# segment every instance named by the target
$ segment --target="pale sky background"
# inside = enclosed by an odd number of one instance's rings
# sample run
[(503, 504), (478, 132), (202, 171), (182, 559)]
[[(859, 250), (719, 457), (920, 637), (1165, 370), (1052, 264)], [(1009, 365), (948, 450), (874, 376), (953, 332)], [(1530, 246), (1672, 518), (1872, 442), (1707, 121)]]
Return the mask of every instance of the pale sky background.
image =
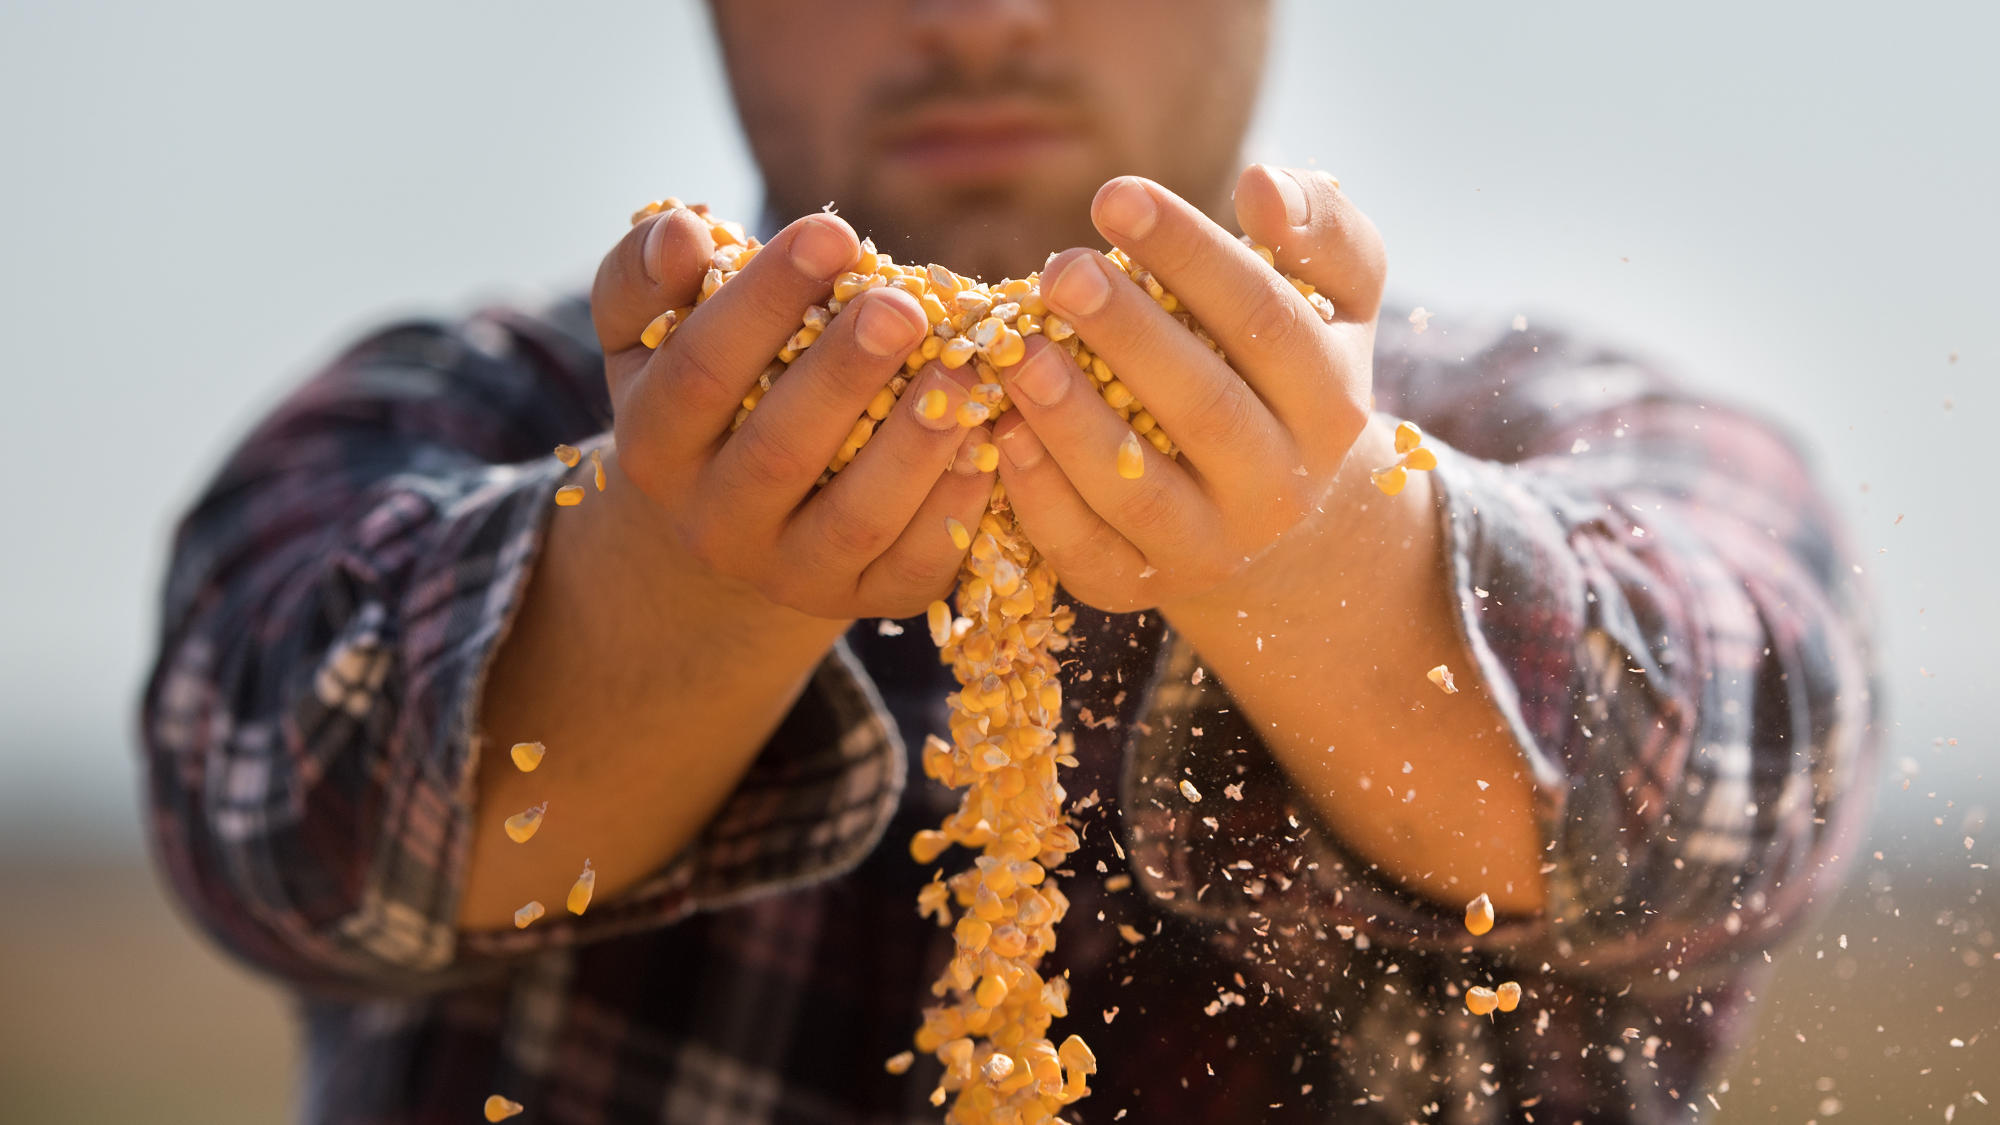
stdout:
[[(136, 836), (132, 705), (147, 661), (169, 523), (247, 424), (345, 338), (399, 312), (463, 310), (474, 298), (581, 282), (640, 200), (671, 192), (749, 218), (759, 198), (695, 6), (690, 0), (289, 4), (17, 0), (0, 11), (0, 306), (7, 354), (0, 442), (13, 468), (13, 540), (0, 556), (0, 824), (128, 848)], [(1981, 426), (1996, 418), (2000, 287), (2000, 85), (1994, 78), (2000, 5), (1968, 4), (1315, 3), (1287, 2), (1253, 157), (1332, 168), (1387, 236), (1395, 294), (1448, 316), (1481, 310), (1590, 327), (1784, 417), (1815, 447), (1880, 591), (1897, 756), (1989, 803), (2000, 787), (1980, 761), (1999, 725), (1979, 702), (1991, 688), (1996, 534)]]

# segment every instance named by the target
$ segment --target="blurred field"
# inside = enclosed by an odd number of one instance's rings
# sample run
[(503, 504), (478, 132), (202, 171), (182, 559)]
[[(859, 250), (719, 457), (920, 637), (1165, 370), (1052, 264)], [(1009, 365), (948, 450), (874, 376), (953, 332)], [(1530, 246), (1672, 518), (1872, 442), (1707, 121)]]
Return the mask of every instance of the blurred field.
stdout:
[[(0, 868), (0, 897), (12, 905), (0, 927), (0, 989), (12, 1017), (0, 1022), (0, 1119), (50, 1125), (143, 1121), (150, 1125), (270, 1123), (285, 1121), (296, 1045), (286, 1004), (279, 992), (228, 963), (183, 924), (156, 887), (150, 869), (115, 855), (93, 863), (22, 865), (20, 848)], [(1785, 950), (1748, 1047), (1730, 1064), (1710, 1122), (1940, 1122), (1951, 1105), (1957, 1122), (2000, 1122), (2000, 1110), (1977, 1100), (2000, 1101), (2000, 921), (1987, 894), (1992, 875), (1943, 848), (1931, 848), (1922, 867), (1908, 868), (1895, 853), (1863, 864), (1827, 923)]]

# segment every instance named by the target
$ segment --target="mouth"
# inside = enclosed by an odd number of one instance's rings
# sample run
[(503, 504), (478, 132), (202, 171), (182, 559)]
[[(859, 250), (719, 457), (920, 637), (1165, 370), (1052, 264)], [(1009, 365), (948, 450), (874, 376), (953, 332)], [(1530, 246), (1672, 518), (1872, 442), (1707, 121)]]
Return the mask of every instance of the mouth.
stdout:
[(1032, 175), (1038, 165), (1081, 146), (1085, 136), (1074, 120), (1039, 106), (985, 102), (932, 106), (898, 118), (882, 134), (878, 143), (879, 159), (902, 174), (912, 175), (940, 186), (1004, 180)]

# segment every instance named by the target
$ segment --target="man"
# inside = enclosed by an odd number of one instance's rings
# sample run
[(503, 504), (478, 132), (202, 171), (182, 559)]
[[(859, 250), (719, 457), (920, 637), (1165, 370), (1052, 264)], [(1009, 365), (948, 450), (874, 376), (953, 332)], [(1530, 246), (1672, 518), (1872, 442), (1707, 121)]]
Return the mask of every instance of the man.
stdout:
[[(852, 2), (806, 19), (778, 0), (730, 0), (713, 13), (736, 100), (776, 216), (801, 216), (657, 352), (638, 343), (649, 319), (692, 298), (713, 244), (693, 214), (673, 210), (640, 222), (604, 258), (589, 303), (392, 328), (358, 345), (295, 395), (239, 451), (181, 530), (146, 717), (158, 847), (175, 886), (220, 941), (300, 988), (309, 1036), (304, 1116), (313, 1122), (464, 1121), (497, 1092), (540, 1121), (926, 1121), (934, 1070), (889, 1076), (952, 940), (913, 911), (923, 870), (901, 845), (952, 807), (950, 794), (904, 777), (952, 686), (921, 628), (878, 628), (946, 593), (960, 563), (943, 521), (973, 521), (998, 480), (1081, 611), (1069, 685), (1083, 845), (1063, 886), (1074, 905), (1043, 971), (1069, 973), (1071, 1017), (1101, 1060), (1081, 1120), (1654, 1121), (1689, 1115), (1773, 945), (1852, 848), (1871, 743), (1868, 647), (1833, 522), (1791, 447), (1757, 422), (1686, 396), (1649, 369), (1551, 331), (1376, 330), (1386, 256), (1372, 225), (1325, 174), (1235, 166), (1268, 38), (1264, 4)], [(850, 468), (816, 491), (817, 472), (924, 330), (916, 304), (890, 288), (856, 299), (732, 435), (736, 400), (857, 252), (860, 231), (897, 256), (994, 278), (1042, 270), (1044, 299), (1118, 370), (1185, 452), (1130, 481), (1109, 470), (1124, 425), (1045, 340), (1007, 378), (1017, 411), (970, 432), (924, 419), (909, 393)], [(1226, 362), (1182, 333), (1092, 248), (1111, 243), (1153, 269), (1216, 337)], [(1441, 461), (1392, 499), (1371, 486), (1398, 417), (1422, 424)], [(556, 441), (602, 450), (610, 488), (557, 511)], [(558, 901), (587, 859), (598, 875), (589, 913), (511, 924), (526, 900)], [(1466, 1013), (1468, 987), (1519, 981), (1523, 1007), (1490, 1021)], [(525, 846), (506, 839), (505, 817), (546, 801), (545, 826)], [(1502, 914), (1490, 934), (1467, 935), (1463, 904), (1483, 892)], [(1323, 324), (1278, 272), (1313, 282), (1337, 311)], [(532, 739), (549, 750), (532, 774), (514, 768), (503, 747)], [(965, 450), (991, 439), (1004, 451), (997, 473), (979, 472)], [(912, 384), (963, 397), (963, 383), (933, 367)], [(1275, 249), (1275, 271), (1236, 241), (1239, 232)], [(1443, 663), (1461, 690), (1447, 696), (1424, 673)]]

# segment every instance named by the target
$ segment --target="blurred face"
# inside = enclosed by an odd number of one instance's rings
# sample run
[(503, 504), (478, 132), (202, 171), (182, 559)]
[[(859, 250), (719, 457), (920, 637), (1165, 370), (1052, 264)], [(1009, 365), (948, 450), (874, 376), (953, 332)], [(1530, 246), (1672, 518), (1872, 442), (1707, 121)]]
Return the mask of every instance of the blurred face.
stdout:
[(1035, 271), (1050, 252), (1074, 245), (1103, 245), (1087, 215), (1096, 188), (1115, 175), (1138, 174), (1157, 180), (1232, 226), (1227, 198), (1262, 71), (1269, 13), (1267, 0), (849, 0), (827, 5), (787, 0), (713, 0), (716, 25), (739, 115), (777, 217), (787, 220), (832, 202), (841, 215), (900, 261), (937, 261), (989, 280)]

